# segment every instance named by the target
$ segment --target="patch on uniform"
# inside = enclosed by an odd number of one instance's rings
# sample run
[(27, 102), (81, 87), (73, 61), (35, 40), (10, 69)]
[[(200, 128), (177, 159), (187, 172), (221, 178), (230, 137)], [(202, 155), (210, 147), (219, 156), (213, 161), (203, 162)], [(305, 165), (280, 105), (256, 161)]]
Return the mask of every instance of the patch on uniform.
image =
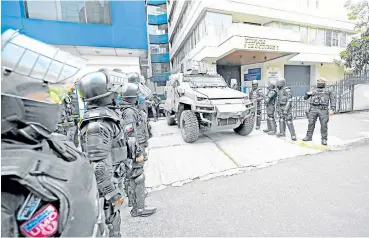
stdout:
[(20, 210), (18, 211), (17, 218), (18, 221), (29, 220), (35, 212), (39, 205), (41, 201), (41, 198), (39, 198), (35, 195), (32, 193), (30, 193), (27, 197)]
[(131, 124), (127, 124), (125, 127), (126, 132), (129, 133), (134, 131), (133, 123), (129, 123)]
[(54, 206), (50, 204), (48, 204), (39, 211), (29, 220), (21, 225), (21, 230), (23, 234), (29, 237), (49, 237), (53, 235), (57, 232), (58, 228), (58, 224), (59, 216), (58, 212)]

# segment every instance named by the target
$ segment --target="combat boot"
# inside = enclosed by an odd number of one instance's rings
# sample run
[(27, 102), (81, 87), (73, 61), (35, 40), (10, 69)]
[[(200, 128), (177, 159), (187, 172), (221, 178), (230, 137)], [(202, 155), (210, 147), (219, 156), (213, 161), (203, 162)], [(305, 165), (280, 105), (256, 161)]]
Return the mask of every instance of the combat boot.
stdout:
[(307, 136), (302, 139), (304, 141), (312, 141), (312, 137), (311, 136)]
[(295, 141), (297, 140), (296, 135), (295, 129), (293, 124), (292, 119), (291, 121), (287, 121), (287, 126), (290, 132), (291, 138), (294, 142)]
[(286, 125), (284, 120), (280, 120), (279, 122), (280, 128), (280, 132), (275, 135), (278, 137), (284, 137), (286, 136), (285, 132), (286, 128)]
[(258, 116), (256, 118), (256, 128), (254, 129), (259, 130), (260, 128), (261, 122), (261, 118), (262, 117)]
[(270, 126), (270, 122), (267, 118), (267, 129), (264, 129), (263, 132), (268, 133), (270, 130), (271, 132)]
[(322, 139), (321, 142), (321, 144), (326, 146), (327, 144), (327, 139)]
[(270, 132), (269, 130), (268, 135), (275, 135), (276, 133), (277, 128), (276, 127), (276, 122), (272, 120), (270, 122), (270, 127), (271, 125)]
[(144, 175), (141, 175), (140, 177), (136, 179), (137, 185), (136, 183), (135, 194), (135, 199), (132, 210), (131, 211), (131, 216), (134, 217), (140, 216), (141, 217), (145, 217), (150, 216), (156, 212), (156, 208), (154, 207), (145, 206), (145, 190)]

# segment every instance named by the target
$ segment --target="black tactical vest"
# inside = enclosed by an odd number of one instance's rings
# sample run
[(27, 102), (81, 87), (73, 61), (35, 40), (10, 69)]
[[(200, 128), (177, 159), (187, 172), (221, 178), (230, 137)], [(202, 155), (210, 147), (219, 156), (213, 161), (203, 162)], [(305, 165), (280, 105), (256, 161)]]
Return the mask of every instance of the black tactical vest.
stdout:
[(75, 237), (101, 235), (98, 227), (105, 227), (104, 221), (98, 218), (104, 215), (102, 204), (99, 198), (94, 172), (91, 166), (72, 145), (67, 142), (58, 142), (50, 140), (42, 140), (38, 145), (30, 145), (12, 141), (2, 140), (1, 174), (3, 186), (2, 191), (2, 236), (36, 236), (71, 236)]

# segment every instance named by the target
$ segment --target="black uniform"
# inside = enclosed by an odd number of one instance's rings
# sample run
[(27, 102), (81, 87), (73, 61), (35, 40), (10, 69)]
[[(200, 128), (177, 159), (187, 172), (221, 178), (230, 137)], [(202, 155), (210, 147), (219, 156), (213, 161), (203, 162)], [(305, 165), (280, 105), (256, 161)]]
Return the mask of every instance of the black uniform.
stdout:
[(334, 94), (326, 87), (324, 83), (317, 88), (311, 91), (306, 93), (304, 97), (305, 100), (310, 99), (310, 108), (308, 112), (308, 120), (309, 122), (306, 137), (302, 140), (307, 141), (311, 141), (314, 131), (316, 122), (318, 117), (321, 125), (321, 134), (322, 144), (325, 145), (327, 144), (328, 134), (329, 110), (329, 106), (334, 112), (336, 109), (336, 99)]
[(267, 119), (267, 129), (263, 131), (267, 133), (270, 135), (274, 135), (276, 134), (276, 130), (275, 111), (275, 104), (277, 95), (276, 86), (276, 81), (274, 80), (270, 80), (268, 83), (268, 91), (264, 99), (265, 105), (266, 105)]
[[(69, 65), (64, 68), (67, 57), (76, 64), (77, 59), (67, 53), (53, 47), (44, 44), (12, 30), (3, 32), (2, 42), (1, 120), (2, 118), (1, 131), (2, 148), (1, 155), (1, 232), (3, 237), (96, 237), (107, 236), (107, 228), (101, 219), (104, 215), (102, 203), (98, 196), (97, 184), (92, 168), (82, 153), (78, 152), (72, 143), (58, 140), (52, 136), (52, 132), (56, 130), (57, 124), (60, 119), (60, 103), (67, 90), (71, 88), (69, 80), (73, 80), (75, 76), (66, 70), (74, 68), (75, 73), (79, 71), (79, 65)], [(60, 66), (61, 72), (55, 76), (47, 73), (52, 62)], [(35, 62), (29, 58), (31, 52), (34, 60), (49, 58), (49, 61), (42, 61), (42, 67), (34, 68)], [(28, 76), (23, 73), (28, 72), (35, 77)], [(62, 75), (69, 75), (67, 79)], [(54, 59), (56, 55), (60, 56)]]

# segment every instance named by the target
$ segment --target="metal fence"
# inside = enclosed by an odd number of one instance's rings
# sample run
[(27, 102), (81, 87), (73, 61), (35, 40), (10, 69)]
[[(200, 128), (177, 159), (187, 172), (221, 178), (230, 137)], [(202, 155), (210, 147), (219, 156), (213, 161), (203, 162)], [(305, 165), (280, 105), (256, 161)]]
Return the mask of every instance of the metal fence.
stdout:
[[(355, 86), (359, 84), (369, 84), (369, 74), (365, 75), (358, 76), (352, 75), (345, 75), (344, 79), (343, 79), (332, 84), (328, 84), (327, 86), (334, 94), (336, 98), (336, 109), (337, 113), (348, 112), (353, 110), (355, 90)], [(315, 85), (297, 84), (289, 84), (286, 86), (290, 87), (293, 95), (292, 111), (294, 118), (300, 118), (305, 117), (305, 112), (309, 110), (310, 104), (310, 100), (304, 100), (303, 96), (304, 96), (306, 92), (316, 87)], [(264, 102), (262, 102), (262, 120), (266, 120), (267, 117)], [(264, 95), (268, 92), (266, 87), (260, 87), (263, 89)], [(247, 88), (247, 95), (250, 89), (251, 88)]]

